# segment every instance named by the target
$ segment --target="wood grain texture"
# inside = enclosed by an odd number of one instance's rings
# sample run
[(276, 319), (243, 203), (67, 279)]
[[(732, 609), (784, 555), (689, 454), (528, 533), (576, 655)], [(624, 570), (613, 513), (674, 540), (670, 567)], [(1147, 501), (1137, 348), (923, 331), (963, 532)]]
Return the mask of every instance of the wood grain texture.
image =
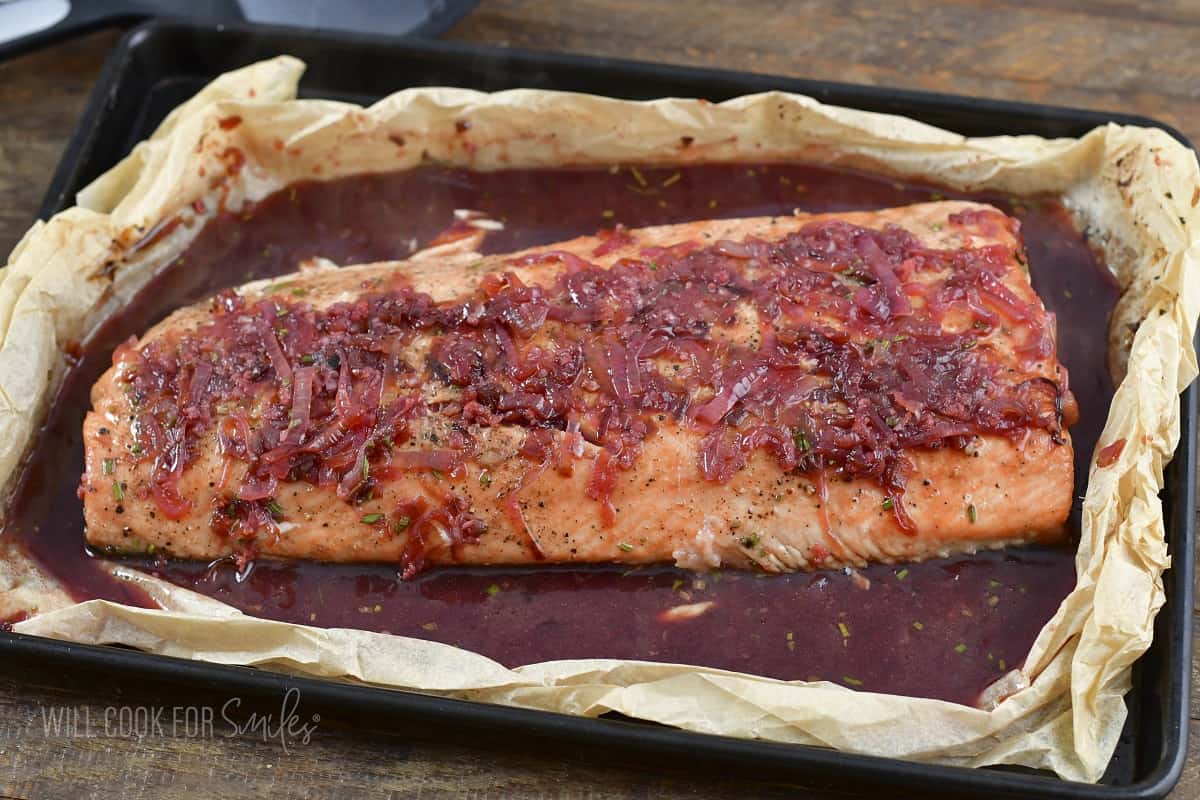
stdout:
[(0, 255), (3, 261), (34, 220), (54, 171), (75, 128), (86, 100), (106, 56), (119, 37), (117, 31), (105, 31), (59, 46), (39, 51), (11, 61), (0, 63)]
[(749, 70), (764, 73), (974, 95), (1146, 114), (1194, 133), (1200, 129), (1200, 61), (1189, 57), (1200, 28), (1200, 5), (1193, 2), (1153, 3), (991, 2), (878, 3), (871, 0), (782, 2), (756, 2), (753, 9), (712, 0), (688, 3), (686, 11), (669, 2), (609, 0), (564, 4), (508, 0), (484, 3), (452, 32), (453, 38), (539, 49), (562, 49), (600, 55)]
[[(652, 764), (605, 765), (583, 753), (557, 752), (548, 758), (540, 748), (479, 747), (454, 737), (428, 738), (419, 730), (396, 734), (352, 725), (322, 716), (308, 744), (290, 736), (286, 752), (277, 735), (264, 738), (257, 728), (239, 732), (235, 726), (250, 722), (250, 712), (280, 716), (281, 698), (224, 710), (229, 695), (189, 699), (120, 682), (96, 684), (88, 694), (31, 684), (31, 679), (0, 674), (0, 797), (76, 800), (81, 797), (111, 796), (119, 786), (122, 800), (138, 800), (168, 797), (200, 797), (341, 798), (418, 796), (422, 798), (551, 796), (577, 798), (705, 798), (746, 791), (768, 799), (794, 796), (794, 787), (695, 776), (658, 769)], [(211, 730), (173, 725), (173, 706), (179, 702), (214, 710)], [(125, 724), (122, 708), (166, 707), (159, 718), (162, 735), (136, 736), (136, 732), (155, 730), (150, 721)], [(296, 711), (306, 722), (312, 719), (313, 709), (301, 697)]]
[[(448, 35), (469, 42), (565, 51), (1124, 111), (1155, 116), (1200, 141), (1200, 60), (1193, 56), (1200, 33), (1200, 4), (1192, 0), (1097, 0), (1086, 5), (1066, 0), (963, 0), (880, 3), (867, 0), (779, 2), (596, 0), (566, 4), (542, 0), (487, 0)], [(374, 731), (329, 709), (311, 710), (301, 701), (300, 714), (325, 713), (308, 745), (293, 744), (289, 753), (253, 734), (238, 735), (218, 716), (225, 699), (218, 690), (208, 702), (217, 713), (210, 736), (103, 736), (105, 708), (180, 703), (178, 691), (141, 685), (117, 675), (76, 677), (66, 689), (33, 666), (0, 664), (0, 798), (186, 798), (228, 796), (295, 798), (336, 796), (709, 798), (729, 795), (796, 796), (793, 787), (666, 771), (651, 763), (614, 763), (595, 753), (548, 751), (518, 743), (473, 744), (452, 733)], [(6, 253), (28, 228), (116, 32), (103, 32), (0, 65), (0, 252)], [(98, 735), (87, 739), (47, 734), (44, 713), (54, 707), (88, 714)], [(1200, 703), (1194, 701), (1188, 766), (1173, 798), (1200, 798)], [(819, 797), (846, 797), (835, 775), (825, 777)], [(1200, 688), (1200, 666), (1193, 665), (1193, 699)], [(269, 702), (257, 710), (279, 713)]]
[[(1197, 720), (1193, 711), (1189, 734), (1188, 754), (1185, 766), (1180, 780), (1175, 789), (1169, 796), (1173, 800), (1180, 800), (1200, 797), (1200, 720)], [(1193, 681), (1193, 696), (1196, 691), (1196, 686)]]

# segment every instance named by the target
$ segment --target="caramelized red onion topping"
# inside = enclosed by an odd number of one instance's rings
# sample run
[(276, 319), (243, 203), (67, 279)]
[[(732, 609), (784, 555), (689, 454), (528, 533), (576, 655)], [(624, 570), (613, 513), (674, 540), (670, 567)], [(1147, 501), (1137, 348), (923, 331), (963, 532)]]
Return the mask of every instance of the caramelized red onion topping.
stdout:
[[(663, 425), (680, 425), (702, 436), (696, 467), (707, 480), (726, 482), (760, 449), (786, 470), (873, 480), (887, 492), (899, 526), (912, 530), (901, 501), (910, 470), (906, 450), (966, 446), (981, 433), (1019, 439), (1032, 427), (1061, 436), (1067, 383), (1010, 371), (988, 341), (997, 328), (1016, 331), (1016, 353), (1028, 367), (1053, 355), (1053, 318), (1003, 285), (1014, 254), (1004, 246), (931, 251), (898, 226), (872, 230), (837, 221), (820, 221), (775, 243), (756, 240), (647, 249), (604, 270), (572, 254), (548, 250), (510, 265), (555, 261), (567, 266), (553, 286), (527, 286), (513, 271), (486, 275), (471, 295), (440, 305), (403, 284), (367, 287), (360, 298), (316, 310), (299, 293), (250, 303), (230, 290), (214, 298), (212, 322), (192, 333), (117, 351), (136, 418), (136, 457), (151, 462), (151, 493), (162, 512), (175, 519), (191, 510), (176, 485), (204, 435), (214, 428), (224, 457), (247, 463), (247, 478), (213, 513), (213, 526), (245, 540), (273, 522), (273, 494), (283, 480), (331, 488), (349, 504), (369, 496), (378, 481), (403, 471), (439, 472), (455, 478), (474, 455), (472, 429), (513, 424), (526, 428), (527, 479), (507, 492), (505, 511), (519, 530), (525, 529), (517, 497), (524, 485), (549, 467), (569, 475), (586, 442), (600, 447), (586, 487), (608, 525), (616, 518), (611, 498), (620, 471), (636, 463), (644, 440)], [(406, 531), (405, 573), (420, 569), (434, 525), (459, 546), (483, 530), (452, 491), (436, 507), (419, 498), (379, 519), (382, 536)], [(451, 418), (455, 435), (439, 451), (405, 449), (413, 419), (429, 413), (419, 395), (427, 376), (457, 388), (458, 400), (435, 410)], [(427, 364), (406, 362), (406, 346), (418, 332), (434, 339)], [(606, 233), (597, 254), (635, 244), (625, 230)], [(973, 213), (950, 224), (1013, 224), (997, 212)], [(965, 330), (942, 329), (951, 311), (971, 321)]]

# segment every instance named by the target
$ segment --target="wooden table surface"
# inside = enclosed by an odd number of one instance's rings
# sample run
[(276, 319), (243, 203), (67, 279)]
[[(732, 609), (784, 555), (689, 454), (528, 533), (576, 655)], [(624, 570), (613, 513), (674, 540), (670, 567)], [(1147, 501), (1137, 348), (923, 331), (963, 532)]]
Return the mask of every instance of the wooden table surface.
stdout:
[[(881, 3), (872, 0), (732, 3), (715, 0), (687, 3), (618, 0), (560, 3), (549, 0), (487, 0), (448, 34), (448, 38), (477, 43), (565, 51), (1131, 112), (1157, 117), (1200, 142), (1200, 1), (1095, 0), (1081, 13), (1072, 0), (1019, 0)], [(0, 670), (0, 797), (24, 798), (269, 796), (275, 798), (340, 796), (619, 797), (707, 798), (729, 795), (797, 796), (796, 787), (659, 770), (652, 763), (497, 742), (480, 743), (455, 733), (416, 729), (394, 734), (370, 730), (330, 709), (307, 745), (293, 743), (289, 751), (253, 732), (234, 737), (218, 723), (216, 736), (102, 736), (107, 708), (175, 704), (178, 695), (115, 675), (74, 675), (70, 688), (35, 665), (7, 664)], [(0, 252), (6, 253), (27, 229), (117, 32), (101, 32), (0, 65)], [(1173, 798), (1200, 798), (1200, 714), (1193, 704), (1188, 765)], [(88, 738), (47, 732), (48, 708), (73, 711), (74, 732), (99, 734)], [(848, 796), (839, 789), (827, 789), (816, 796)]]

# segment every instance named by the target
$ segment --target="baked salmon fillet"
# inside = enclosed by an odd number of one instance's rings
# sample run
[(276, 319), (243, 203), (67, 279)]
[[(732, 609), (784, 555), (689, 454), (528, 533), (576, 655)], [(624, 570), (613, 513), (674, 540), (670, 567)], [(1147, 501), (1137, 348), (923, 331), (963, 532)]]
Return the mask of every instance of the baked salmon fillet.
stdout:
[(184, 308), (113, 354), (113, 367), (95, 384), (84, 428), (87, 466), (80, 485), (89, 543), (100, 550), (199, 559), (272, 557), (395, 563), (406, 578), (433, 564), (672, 562), (687, 568), (755, 567), (774, 572), (911, 560), (1063, 537), (1073, 491), (1073, 453), (1067, 429), (1077, 415), (1064, 368), (1056, 358), (1054, 320), (1031, 287), (1017, 221), (986, 204), (938, 202), (880, 211), (703, 221), (633, 230), (621, 228), (521, 252), (483, 257), (442, 246), (408, 261), (309, 271), (224, 292), (205, 304)]

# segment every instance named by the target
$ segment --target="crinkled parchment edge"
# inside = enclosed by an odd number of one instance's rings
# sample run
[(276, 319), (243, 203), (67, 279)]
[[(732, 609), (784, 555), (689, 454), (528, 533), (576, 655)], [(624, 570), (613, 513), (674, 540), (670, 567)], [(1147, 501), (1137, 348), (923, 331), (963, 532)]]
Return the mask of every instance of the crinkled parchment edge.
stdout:
[(295, 181), (401, 169), (433, 161), (485, 169), (582, 164), (797, 160), (859, 168), (898, 177), (924, 177), (955, 188), (1062, 195), (1117, 277), (1123, 291), (1109, 335), (1120, 381), (1100, 443), (1128, 442), (1115, 465), (1090, 469), (1077, 562), (1078, 585), (1041, 632), (1022, 671), (1008, 676), (1013, 693), (990, 710), (678, 665), (599, 660), (554, 662), (513, 669), (447, 645), (347, 629), (328, 630), (255, 619), (215, 601), (118, 567), (117, 573), (144, 584), (168, 610), (150, 611), (99, 601), (77, 604), (15, 557), (0, 563), (1, 608), (23, 605), (41, 612), (15, 627), (20, 632), (93, 643), (122, 643), (169, 655), (240, 664), (578, 714), (622, 713), (698, 731), (829, 746), (848, 751), (963, 765), (1006, 763), (1053, 770), (1065, 778), (1095, 781), (1105, 769), (1124, 721), (1131, 664), (1151, 643), (1153, 618), (1163, 602), (1162, 571), (1169, 566), (1158, 491), (1179, 436), (1179, 394), (1197, 373), (1192, 341), (1200, 300), (1200, 172), (1193, 154), (1159, 130), (1109, 125), (1076, 140), (1021, 137), (967, 138), (906, 119), (833, 107), (796, 95), (766, 93), (717, 104), (677, 98), (642, 103), (527, 89), (488, 94), (456, 89), (406, 89), (367, 109), (341, 103), (293, 99), (303, 64), (282, 56), (223, 76), (173, 113), (152, 137), (80, 194), (77, 206), (32, 227), (0, 274), (0, 481), (10, 490), (64, 370), (64, 347), (79, 341), (189, 243), (203, 219), (170, 228), (162, 224), (203, 198), (207, 208), (238, 207)]

